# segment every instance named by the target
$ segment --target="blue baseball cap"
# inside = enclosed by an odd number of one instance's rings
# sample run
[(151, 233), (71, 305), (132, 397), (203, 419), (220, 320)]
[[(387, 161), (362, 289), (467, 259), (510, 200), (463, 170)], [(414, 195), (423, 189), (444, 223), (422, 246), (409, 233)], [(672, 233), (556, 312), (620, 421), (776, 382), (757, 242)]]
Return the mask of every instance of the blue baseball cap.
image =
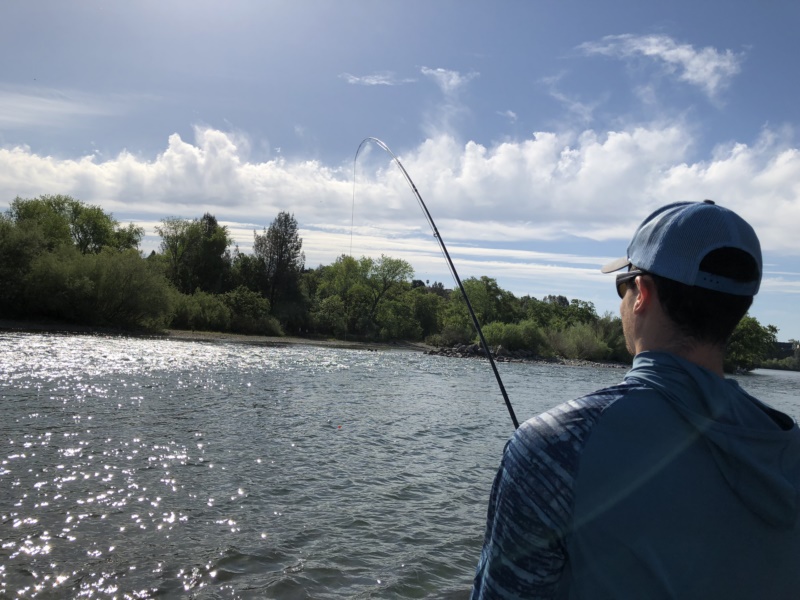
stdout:
[[(616, 260), (602, 267), (602, 273), (610, 273), (632, 265), (647, 272), (688, 285), (735, 295), (754, 296), (759, 290), (762, 271), (762, 258), (759, 240), (753, 228), (743, 219), (732, 211), (717, 205), (711, 199), (700, 202), (680, 202), (667, 205), (655, 211), (639, 225), (628, 247), (626, 257)], [(700, 264), (709, 252), (722, 248), (736, 248), (750, 255), (756, 262), (758, 273), (756, 279), (749, 281), (740, 281), (701, 271)]]

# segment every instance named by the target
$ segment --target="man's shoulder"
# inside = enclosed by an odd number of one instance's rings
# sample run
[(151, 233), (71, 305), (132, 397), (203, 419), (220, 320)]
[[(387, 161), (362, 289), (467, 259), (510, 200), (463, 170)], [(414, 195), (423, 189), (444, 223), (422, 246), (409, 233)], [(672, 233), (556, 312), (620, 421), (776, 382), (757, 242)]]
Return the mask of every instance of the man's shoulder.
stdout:
[(507, 446), (506, 455), (510, 460), (523, 465), (530, 465), (548, 462), (559, 465), (564, 472), (573, 472), (577, 467), (582, 451), (594, 428), (602, 419), (604, 412), (614, 405), (640, 393), (642, 389), (639, 384), (623, 383), (610, 387), (601, 389), (582, 397), (574, 399), (559, 405), (524, 422), (517, 430)]
[(600, 419), (604, 411), (616, 403), (643, 392), (645, 388), (634, 382), (625, 382), (601, 389), (581, 397), (567, 401), (548, 410), (524, 422), (520, 427), (521, 432), (532, 431), (537, 431), (542, 434), (553, 435), (563, 429), (588, 429)]

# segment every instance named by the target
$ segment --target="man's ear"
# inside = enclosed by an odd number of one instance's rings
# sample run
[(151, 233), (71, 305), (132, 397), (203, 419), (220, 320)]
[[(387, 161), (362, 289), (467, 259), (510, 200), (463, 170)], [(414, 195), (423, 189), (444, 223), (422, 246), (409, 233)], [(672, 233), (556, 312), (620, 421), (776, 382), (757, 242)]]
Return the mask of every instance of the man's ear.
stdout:
[(635, 280), (637, 291), (637, 296), (634, 303), (634, 312), (640, 312), (649, 308), (652, 304), (656, 296), (655, 284), (652, 278), (647, 276), (638, 276)]

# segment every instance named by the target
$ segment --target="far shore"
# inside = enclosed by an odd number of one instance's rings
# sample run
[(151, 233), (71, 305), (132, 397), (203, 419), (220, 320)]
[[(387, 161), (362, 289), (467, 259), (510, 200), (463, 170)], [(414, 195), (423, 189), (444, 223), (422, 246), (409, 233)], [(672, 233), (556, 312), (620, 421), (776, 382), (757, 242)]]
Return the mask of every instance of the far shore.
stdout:
[(126, 330), (122, 329), (43, 321), (23, 321), (0, 319), (0, 334), (4, 331), (61, 333), (79, 335), (103, 335), (175, 340), (183, 341), (218, 342), (271, 345), (277, 346), (288, 345), (311, 345), (315, 346), (375, 350), (389, 350), (396, 349), (415, 350), (426, 352), (436, 348), (421, 342), (400, 341), (382, 342), (372, 342), (315, 337), (247, 335), (234, 333), (173, 329), (155, 332)]
[[(248, 335), (234, 333), (169, 329), (158, 332), (134, 331), (104, 327), (99, 327), (43, 321), (23, 321), (0, 319), (0, 336), (4, 331), (57, 333), (75, 335), (102, 335), (198, 342), (236, 343), (275, 346), (304, 345), (375, 351), (397, 350), (416, 351), (434, 355), (463, 358), (484, 358), (483, 354), (462, 354), (453, 349), (439, 348), (420, 342), (400, 340), (387, 342), (372, 342), (316, 337)], [(630, 369), (630, 364), (611, 362), (599, 362), (577, 359), (553, 358), (515, 358), (495, 357), (495, 362), (517, 362), (561, 366), (585, 366), (607, 368)]]

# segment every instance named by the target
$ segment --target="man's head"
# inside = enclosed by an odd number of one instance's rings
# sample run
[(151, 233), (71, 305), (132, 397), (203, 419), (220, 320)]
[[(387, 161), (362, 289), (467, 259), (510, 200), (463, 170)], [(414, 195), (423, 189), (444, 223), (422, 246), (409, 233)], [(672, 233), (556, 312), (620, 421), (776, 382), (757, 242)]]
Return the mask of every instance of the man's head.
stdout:
[[(652, 280), (661, 306), (678, 333), (689, 340), (720, 346), (724, 344), (741, 318), (747, 312), (761, 283), (762, 261), (759, 241), (752, 227), (737, 214), (708, 200), (700, 203), (682, 202), (664, 206), (647, 217), (637, 229), (628, 248), (627, 256), (604, 266), (601, 271), (608, 273), (626, 268), (630, 271), (637, 269)], [(637, 278), (619, 274), (621, 296), (627, 287), (637, 287)]]

